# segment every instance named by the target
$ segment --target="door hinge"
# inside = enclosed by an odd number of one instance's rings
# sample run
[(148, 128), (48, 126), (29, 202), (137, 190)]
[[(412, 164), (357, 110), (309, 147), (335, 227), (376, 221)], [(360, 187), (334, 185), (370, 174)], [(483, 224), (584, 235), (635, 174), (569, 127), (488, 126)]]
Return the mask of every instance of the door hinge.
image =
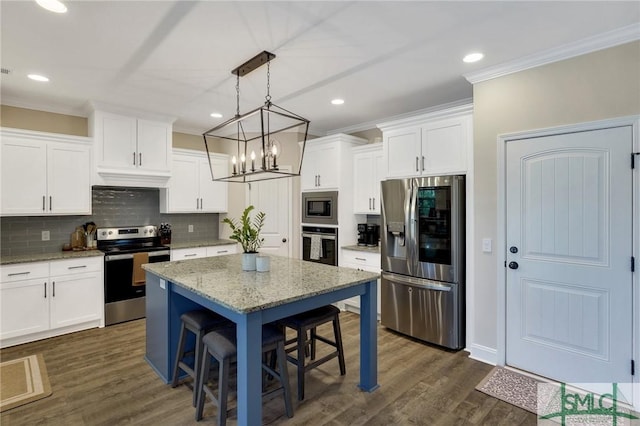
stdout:
[(632, 376), (635, 375), (635, 364), (634, 360), (631, 360), (631, 374)]
[(631, 272), (635, 272), (635, 257), (632, 256), (631, 259)]
[(640, 156), (640, 152), (635, 152), (637, 153), (631, 153), (631, 168), (634, 169), (635, 167), (635, 156)]

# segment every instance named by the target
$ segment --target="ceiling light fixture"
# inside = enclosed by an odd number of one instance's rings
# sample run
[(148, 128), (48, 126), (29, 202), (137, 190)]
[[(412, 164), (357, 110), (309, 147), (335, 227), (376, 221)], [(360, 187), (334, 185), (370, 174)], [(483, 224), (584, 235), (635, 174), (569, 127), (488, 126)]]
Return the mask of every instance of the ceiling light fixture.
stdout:
[(330, 102), (334, 105), (340, 105), (344, 104), (345, 101), (343, 99), (335, 98), (337, 99), (334, 99)]
[(463, 58), (463, 62), (467, 63), (471, 63), (476, 62), (484, 58), (484, 54), (479, 52), (475, 52), (467, 55)]
[(67, 7), (61, 1), (57, 0), (36, 0), (37, 4), (45, 9), (55, 13), (67, 13)]
[[(232, 174), (228, 176), (215, 176), (211, 167), (211, 162), (208, 154), (212, 180), (244, 183), (288, 177), (299, 176), (302, 165), (310, 121), (298, 115), (276, 105), (271, 102), (270, 87), (270, 61), (275, 58), (275, 54), (264, 51), (231, 71), (236, 77), (236, 98), (237, 102), (236, 115), (225, 122), (205, 132), (203, 136), (206, 151), (209, 155), (208, 138), (236, 143), (237, 155), (232, 156)], [(239, 102), (240, 96), (240, 77), (245, 75), (267, 63), (267, 88), (264, 105), (249, 112), (241, 115)], [(280, 143), (275, 135), (297, 128), (303, 136), (300, 163), (297, 173), (281, 171), (276, 160), (281, 156), (283, 151)], [(297, 150), (297, 139), (290, 144)], [(256, 152), (260, 152), (260, 158), (256, 164)]]
[(50, 79), (45, 76), (36, 74), (29, 74), (28, 77), (29, 78), (35, 81), (42, 82), (48, 82), (49, 80)]
[(214, 112), (210, 114), (211, 117), (216, 118), (222, 118), (223, 115), (222, 114), (217, 112)]

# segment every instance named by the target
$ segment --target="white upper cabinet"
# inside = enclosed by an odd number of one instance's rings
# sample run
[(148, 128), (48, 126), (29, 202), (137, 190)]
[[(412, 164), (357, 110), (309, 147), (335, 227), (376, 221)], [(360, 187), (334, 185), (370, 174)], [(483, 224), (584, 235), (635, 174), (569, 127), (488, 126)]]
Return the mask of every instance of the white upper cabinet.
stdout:
[(152, 119), (139, 117), (134, 114), (125, 114), (96, 110), (91, 113), (89, 120), (89, 130), (95, 141), (95, 161), (97, 174), (94, 178), (94, 184), (109, 185), (151, 187), (165, 187), (171, 173), (172, 127), (172, 119), (166, 118)]
[(353, 153), (354, 183), (354, 214), (380, 214), (380, 183), (385, 177), (386, 171), (382, 143), (377, 143), (354, 148)]
[[(160, 210), (164, 213), (213, 213), (226, 212), (228, 204), (228, 182), (213, 181), (206, 152), (175, 149), (172, 156), (172, 175), (167, 188), (160, 191)], [(222, 177), (228, 175), (229, 160), (227, 155), (211, 153), (210, 156), (212, 169), (215, 177)]]
[(468, 148), (472, 142), (472, 118), (470, 105), (463, 106), (378, 125), (383, 132), (384, 147), (387, 161), (386, 170), (386, 176), (391, 178), (427, 175), (456, 174), (465, 174), (468, 169)]
[(3, 216), (18, 215), (78, 215), (91, 214), (91, 154), (90, 139), (81, 137), (11, 129), (2, 129), (2, 144), (0, 158), (2, 169), (0, 173), (2, 190), (0, 211)]
[(326, 190), (336, 190), (347, 183), (341, 177), (349, 178), (350, 182), (350, 175), (345, 172), (345, 167), (352, 168), (351, 149), (354, 146), (366, 144), (367, 140), (343, 134), (338, 134), (325, 137), (309, 140), (306, 143), (301, 173), (301, 191)]

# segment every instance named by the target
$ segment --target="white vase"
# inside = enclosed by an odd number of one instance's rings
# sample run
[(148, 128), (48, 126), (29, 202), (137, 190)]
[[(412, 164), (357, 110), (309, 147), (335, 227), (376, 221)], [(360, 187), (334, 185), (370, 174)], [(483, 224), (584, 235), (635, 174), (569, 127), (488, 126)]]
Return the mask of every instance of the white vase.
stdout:
[(268, 272), (270, 269), (270, 259), (268, 256), (260, 255), (256, 257), (256, 271), (259, 272)]
[(257, 253), (243, 253), (242, 258), (242, 270), (245, 271), (255, 271), (256, 269), (256, 261)]

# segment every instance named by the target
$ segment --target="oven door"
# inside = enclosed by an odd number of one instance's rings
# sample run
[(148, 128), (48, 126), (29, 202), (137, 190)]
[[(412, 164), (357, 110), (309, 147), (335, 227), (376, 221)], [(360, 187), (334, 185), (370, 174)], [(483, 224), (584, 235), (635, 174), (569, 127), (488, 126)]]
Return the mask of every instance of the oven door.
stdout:
[[(145, 296), (145, 285), (137, 283), (134, 285), (134, 254), (117, 254), (115, 255), (105, 255), (105, 274), (104, 278), (105, 288), (105, 303), (109, 303), (138, 298)], [(148, 253), (149, 259), (149, 263), (161, 262), (170, 260), (170, 251), (157, 251)]]
[(302, 255), (303, 260), (308, 261), (336, 266), (338, 265), (337, 252), (337, 234), (338, 230), (334, 228), (308, 227), (302, 227)]

